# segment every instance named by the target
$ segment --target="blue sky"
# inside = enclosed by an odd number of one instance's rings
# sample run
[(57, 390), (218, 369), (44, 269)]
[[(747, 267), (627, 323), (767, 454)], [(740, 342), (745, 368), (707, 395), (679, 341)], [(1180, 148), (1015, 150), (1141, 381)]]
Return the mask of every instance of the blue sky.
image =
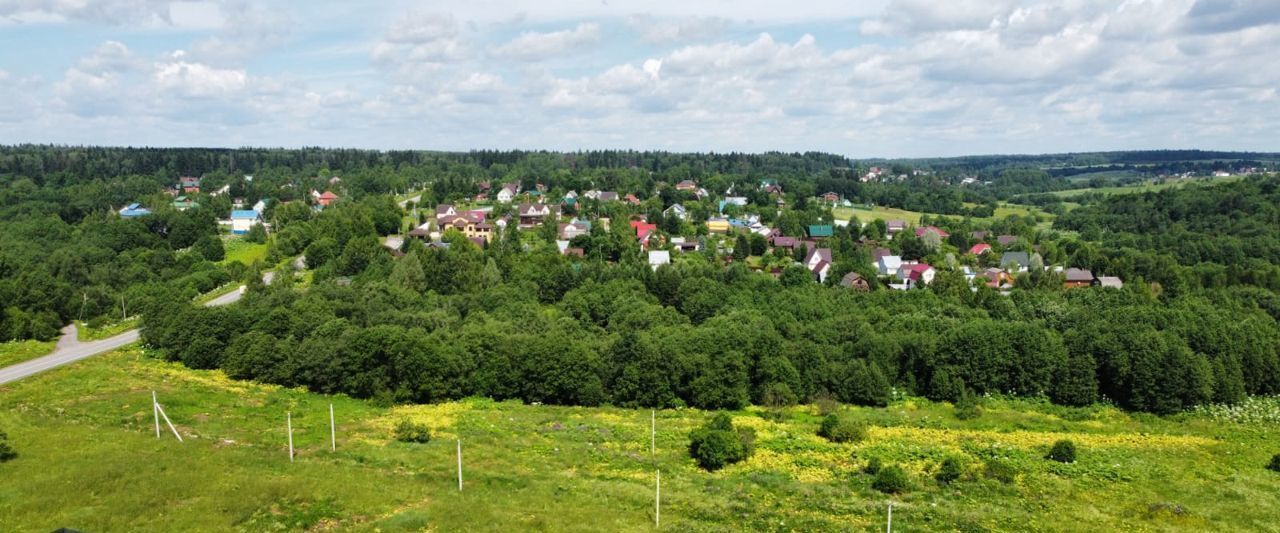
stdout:
[(0, 142), (175, 146), (332, 146), (389, 149), (581, 149), (622, 148), (697, 151), (821, 150), (859, 157), (884, 157), (1165, 148), (1280, 150), (1275, 126), (1280, 118), (1280, 4), (1272, 0), (971, 0), (774, 1), (450, 0), (365, 3), (312, 1), (0, 0)]

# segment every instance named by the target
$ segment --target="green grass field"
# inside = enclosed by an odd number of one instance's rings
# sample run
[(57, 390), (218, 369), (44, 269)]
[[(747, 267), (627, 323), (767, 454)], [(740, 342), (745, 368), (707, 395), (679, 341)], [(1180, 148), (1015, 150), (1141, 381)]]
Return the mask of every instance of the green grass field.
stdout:
[(1161, 183), (1145, 183), (1140, 185), (1094, 188), (1074, 189), (1052, 192), (1052, 194), (1061, 198), (1070, 198), (1089, 193), (1099, 193), (1107, 195), (1140, 193), (1151, 192), (1190, 185), (1216, 184), (1242, 180), (1244, 176), (1225, 176), (1227, 177), (1198, 178), (1169, 181)]
[(233, 237), (224, 241), (224, 246), (226, 254), (223, 263), (238, 262), (247, 265), (251, 265), (256, 262), (263, 260), (266, 256), (268, 247), (265, 243), (260, 244), (248, 242), (244, 237)]
[[(133, 347), (0, 387), (0, 424), (20, 457), (0, 466), (0, 519), (6, 532), (43, 532), (66, 526), (86, 531), (514, 531), (637, 531), (654, 529), (654, 467), (662, 469), (662, 529), (677, 531), (883, 531), (887, 496), (870, 489), (871, 477), (860, 472), (870, 457), (906, 467), (913, 490), (893, 498), (896, 530), (1109, 531), (1280, 531), (1280, 475), (1263, 469), (1270, 455), (1280, 451), (1280, 431), (1274, 415), (1266, 423), (1236, 424), (1196, 414), (1168, 418), (1126, 414), (1110, 408), (1067, 409), (1029, 401), (987, 400), (983, 417), (958, 421), (950, 405), (904, 398), (883, 409), (852, 409), (853, 413), (872, 425), (866, 442), (834, 445), (814, 436), (819, 419), (816, 406), (791, 407), (777, 423), (757, 409), (734, 413), (735, 423), (758, 431), (755, 456), (714, 474), (699, 470), (686, 455), (687, 433), (709, 415), (693, 409), (658, 412), (657, 457), (650, 457), (648, 410), (532, 406), (479, 399), (425, 406), (379, 407), (364, 401), (228, 380), (219, 372), (192, 370), (147, 358)], [(425, 445), (392, 442), (392, 426), (404, 417), (428, 424), (436, 439)], [(149, 401), (153, 389), (187, 442), (156, 438)], [(1061, 464), (1042, 459), (1052, 441), (1072, 438), (1080, 448), (1077, 463)], [(962, 459), (964, 477), (945, 488), (931, 478), (945, 456)], [(985, 475), (987, 458), (1012, 466), (1016, 474), (1006, 483)], [(329, 451), (327, 409), (332, 401), (338, 422), (338, 451)], [(297, 460), (289, 462), (284, 413), (292, 412)], [(464, 492), (457, 491), (455, 437), (463, 441)], [(1265, 401), (1266, 409), (1280, 409), (1278, 401)]]
[(0, 368), (22, 362), (51, 353), (57, 341), (47, 341), (25, 340), (0, 343)]
[[(841, 207), (833, 208), (833, 216), (838, 220), (849, 220), (851, 216), (855, 216), (864, 223), (877, 219), (889, 220), (900, 219), (914, 225), (918, 225), (924, 213), (880, 206), (875, 206), (870, 209)], [(981, 220), (990, 221), (1004, 218), (1011, 215), (1026, 216), (1036, 215), (1052, 219), (1053, 215), (1046, 213), (1035, 207), (1002, 202), (996, 209), (993, 217), (986, 217), (974, 218), (974, 220)], [(974, 207), (978, 205), (969, 203), (965, 206)]]

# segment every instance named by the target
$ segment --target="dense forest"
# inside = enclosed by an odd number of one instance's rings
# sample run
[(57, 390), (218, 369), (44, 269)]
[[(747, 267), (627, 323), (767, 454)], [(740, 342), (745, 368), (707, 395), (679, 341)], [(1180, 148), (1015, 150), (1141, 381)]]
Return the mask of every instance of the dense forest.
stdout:
[[(749, 403), (784, 404), (826, 397), (864, 405), (884, 405), (896, 393), (950, 400), (973, 394), (1036, 396), (1072, 406), (1107, 401), (1129, 409), (1167, 413), (1210, 402), (1236, 402), (1248, 395), (1280, 394), (1280, 192), (1280, 178), (1256, 177), (1219, 185), (1107, 197), (1061, 214), (1051, 230), (1024, 216), (983, 221), (1007, 195), (1056, 190), (1063, 180), (1044, 169), (1016, 165), (998, 170), (987, 188), (955, 185), (940, 171), (919, 172), (899, 161), (910, 176), (901, 181), (865, 182), (858, 177), (869, 164), (827, 154), (728, 154), (481, 152), (462, 153), (244, 149), (238, 150), (23, 147), (0, 149), (0, 297), (5, 299), (2, 339), (51, 338), (67, 321), (142, 313), (144, 341), (153, 353), (198, 368), (222, 368), (235, 377), (396, 402), (429, 402), (475, 395), (559, 404), (733, 408)], [(472, 198), (484, 182), (515, 182), (556, 195), (595, 188), (636, 194), (638, 205), (585, 201), (566, 209), (619, 220), (644, 216), (668, 235), (708, 239), (702, 221), (715, 212), (718, 195), (741, 194), (750, 207), (729, 206), (727, 215), (753, 215), (791, 235), (803, 235), (809, 225), (832, 223), (831, 209), (812, 197), (831, 190), (851, 200), (932, 212), (922, 222), (951, 232), (941, 240), (904, 231), (889, 239), (883, 219), (836, 229), (828, 241), (835, 269), (823, 285), (796, 263), (774, 274), (747, 266), (746, 252), (782, 266), (804, 258), (805, 247), (780, 257), (758, 236), (741, 235), (684, 255), (676, 263), (651, 269), (627, 224), (596, 225), (571, 241), (582, 257), (559, 254), (554, 226), (506, 231), (483, 247), (452, 231), (432, 247), (410, 239), (398, 251), (385, 248), (382, 237), (403, 231), (412, 208)], [(968, 253), (975, 230), (1017, 237), (997, 250), (1027, 252), (1042, 266), (1080, 267), (1125, 279), (1125, 289), (1064, 289), (1060, 275), (1042, 268), (1021, 275), (1009, 294), (967, 282), (959, 270), (989, 263)], [(272, 226), (263, 263), (252, 265), (223, 261), (219, 223), (237, 198), (271, 200), (263, 216)], [(835, 285), (847, 271), (876, 279), (870, 253), (875, 247), (940, 267), (928, 288), (858, 292)], [(192, 297), (235, 280), (249, 284), (246, 298), (237, 305), (210, 309), (192, 304)], [(187, 174), (203, 177), (198, 208), (177, 211), (166, 191)], [(311, 190), (340, 190), (344, 201), (322, 210), (307, 203)], [(700, 201), (670, 185), (693, 178), (715, 196)], [(152, 216), (121, 219), (114, 211), (133, 201), (150, 206)], [(782, 185), (786, 207), (777, 209), (759, 184), (766, 179)], [(679, 201), (689, 206), (690, 221), (666, 216), (664, 209)], [(391, 194), (422, 190), (403, 210)], [(258, 280), (266, 268), (280, 269), (271, 286)], [(294, 272), (291, 258), (305, 256), (306, 272)]]

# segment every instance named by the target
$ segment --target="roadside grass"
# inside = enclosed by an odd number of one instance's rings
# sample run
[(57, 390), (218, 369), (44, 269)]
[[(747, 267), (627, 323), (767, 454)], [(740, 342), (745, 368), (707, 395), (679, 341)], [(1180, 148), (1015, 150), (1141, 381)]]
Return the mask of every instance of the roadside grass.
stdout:
[(23, 340), (0, 343), (0, 368), (5, 367), (49, 354), (53, 351), (56, 345), (56, 341)]
[(227, 264), (233, 262), (239, 262), (247, 266), (264, 259), (267, 255), (268, 245), (264, 243), (251, 243), (241, 236), (237, 236), (224, 240), (225, 257), (222, 263)]
[[(662, 529), (697, 531), (758, 530), (837, 531), (883, 529), (886, 496), (874, 491), (862, 468), (871, 457), (905, 468), (914, 490), (895, 497), (894, 524), (904, 530), (1080, 531), (1085, 530), (1276, 530), (1280, 513), (1280, 477), (1262, 468), (1280, 441), (1280, 428), (1273, 424), (1238, 424), (1199, 414), (1160, 417), (1127, 414), (1110, 407), (1066, 408), (1028, 400), (986, 399), (979, 419), (958, 421), (951, 405), (907, 397), (883, 409), (846, 408), (872, 426), (867, 441), (834, 445), (814, 435), (822, 416), (813, 405), (784, 409), (776, 419), (760, 407), (734, 412), (734, 424), (757, 430), (756, 455), (713, 474), (699, 470), (687, 456), (688, 432), (711, 415), (691, 408), (657, 412), (656, 458), (650, 456), (648, 410), (537, 406), (483, 399), (387, 408), (364, 401), (231, 380), (218, 371), (197, 371), (149, 358), (134, 346), (0, 387), (0, 424), (20, 457), (0, 466), (0, 513), (7, 531), (49, 531), (63, 526), (92, 531), (299, 530), (385, 531), (456, 530), (640, 531), (653, 529), (654, 469), (662, 471)], [(433, 441), (423, 445), (393, 442), (390, 428), (404, 418), (431, 426)], [(153, 389), (187, 442), (179, 443), (167, 432), (157, 440), (148, 402)], [(1069, 437), (1081, 449), (1076, 463), (1064, 464), (1042, 459), (1051, 443)], [(941, 487), (931, 476), (945, 457), (961, 458), (963, 475), (957, 482)], [(1009, 484), (986, 477), (985, 460), (1001, 461), (1014, 469)], [(338, 452), (329, 451), (328, 407), (333, 402), (338, 425)], [(297, 459), (289, 463), (284, 413), (292, 412)], [(464, 492), (457, 492), (455, 439), (462, 439)]]
[(100, 340), (108, 338), (138, 327), (140, 323), (140, 318), (135, 316), (124, 320), (111, 323), (95, 328), (91, 327), (86, 323), (81, 322), (77, 324), (77, 339), (83, 342)]

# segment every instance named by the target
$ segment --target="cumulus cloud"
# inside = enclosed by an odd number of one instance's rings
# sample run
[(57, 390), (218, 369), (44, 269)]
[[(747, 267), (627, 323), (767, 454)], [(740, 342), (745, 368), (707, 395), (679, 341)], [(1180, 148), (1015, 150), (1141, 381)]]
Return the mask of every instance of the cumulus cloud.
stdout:
[(1194, 32), (1210, 33), (1229, 32), (1252, 27), (1280, 23), (1280, 4), (1271, 0), (1197, 0), (1187, 13), (1187, 27)]
[(141, 24), (158, 22), (171, 23), (170, 6), (176, 2), (170, 0), (96, 0), (92, 1), (76, 0), (0, 0), (0, 17), (23, 21), (47, 21), (72, 20), (112, 25)]
[[(249, 144), (326, 143), (381, 147), (657, 148), (683, 150), (827, 150), (856, 155), (929, 155), (1000, 151), (1046, 151), (1190, 146), (1273, 150), (1271, 125), (1280, 120), (1280, 72), (1273, 67), (1280, 39), (1273, 2), (1253, 0), (1008, 0), (936, 2), (909, 0), (857, 3), (822, 0), (794, 6), (751, 0), (732, 4), (706, 2), (553, 0), (524, 15), (519, 5), (440, 0), (430, 10), (386, 14), (308, 5), (307, 10), (232, 3), (215, 3), (216, 28), (198, 32), (112, 26), (112, 38), (62, 66), (63, 76), (41, 81), (22, 65), (5, 65), (0, 89), (0, 141), (24, 141), (16, 121), (26, 120), (26, 131), (46, 131), (50, 112), (74, 122), (123, 115), (180, 137), (191, 123)], [(356, 37), (326, 48), (309, 45), (335, 32)], [(193, 16), (185, 2), (168, 10), (177, 27)], [(847, 17), (851, 9), (868, 10), (863, 18), (827, 20), (833, 14)], [(851, 39), (831, 28), (857, 28), (864, 38)], [(336, 59), (326, 50), (340, 46), (356, 49)], [(0, 14), (31, 11), (0, 3)], [(153, 32), (134, 42), (134, 31)], [(102, 141), (127, 142), (127, 135)]]
[(545, 33), (535, 32), (526, 32), (506, 43), (490, 50), (491, 55), (499, 58), (524, 61), (540, 61), (599, 42), (601, 35), (600, 24), (585, 21), (572, 29)]
[(727, 18), (711, 16), (679, 18), (660, 18), (647, 14), (636, 14), (627, 18), (627, 26), (638, 34), (646, 42), (654, 44), (666, 44), (705, 40), (721, 36), (729, 28), (730, 22)]

